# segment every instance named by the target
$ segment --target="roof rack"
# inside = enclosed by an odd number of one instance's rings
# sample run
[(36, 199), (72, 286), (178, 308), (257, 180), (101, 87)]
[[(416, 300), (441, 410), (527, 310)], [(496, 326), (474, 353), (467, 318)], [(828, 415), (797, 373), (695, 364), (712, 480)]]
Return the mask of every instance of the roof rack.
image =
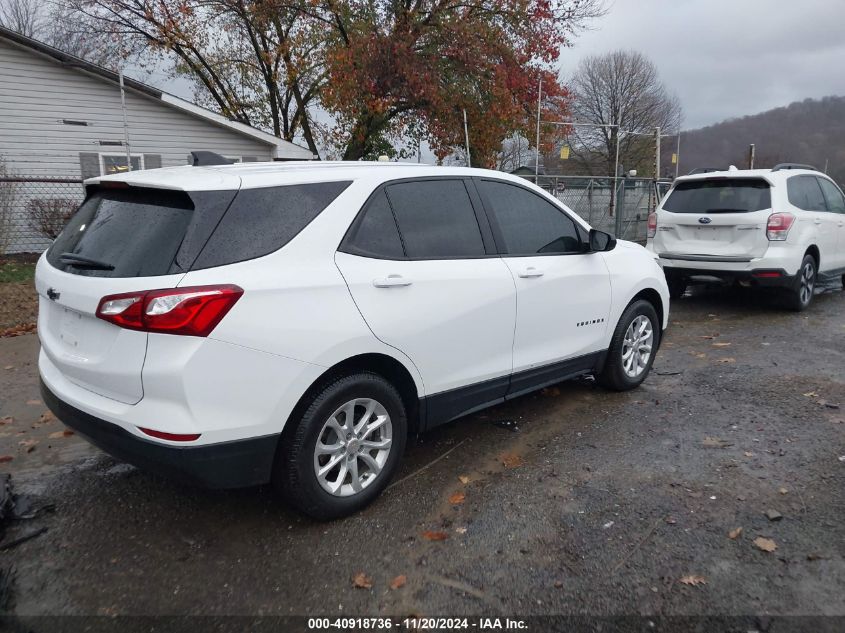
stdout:
[(814, 171), (818, 171), (818, 169), (811, 165), (794, 163), (782, 163), (774, 166), (771, 171), (773, 172), (781, 170), (786, 170), (801, 169)]
[(719, 167), (699, 167), (690, 171), (687, 175), (692, 175), (706, 173), (716, 172), (723, 171), (727, 171), (727, 169)]
[(191, 151), (190, 153), (192, 166), (201, 166), (224, 165), (234, 164), (234, 160), (229, 159), (219, 154), (208, 151)]

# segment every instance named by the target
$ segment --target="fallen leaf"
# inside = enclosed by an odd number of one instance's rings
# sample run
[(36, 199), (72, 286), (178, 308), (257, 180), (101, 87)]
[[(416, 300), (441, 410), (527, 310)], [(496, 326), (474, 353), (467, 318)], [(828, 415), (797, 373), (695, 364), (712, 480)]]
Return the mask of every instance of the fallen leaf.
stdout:
[(756, 537), (753, 542), (754, 546), (763, 551), (768, 552), (773, 552), (778, 548), (774, 540), (762, 537)]
[(59, 439), (64, 437), (65, 436), (63, 431), (59, 431), (49, 434), (48, 437), (50, 439)]
[(14, 457), (10, 455), (2, 455), (4, 456), (0, 456), (0, 463), (4, 463), (12, 461)]
[(461, 475), (457, 477), (461, 483), (465, 485), (469, 483), (470, 481), (470, 477), (465, 475)]
[(465, 527), (457, 527), (456, 529), (455, 527), (455, 532), (459, 534), (464, 534), (467, 532), (467, 528)]
[(788, 494), (788, 489), (784, 487), (780, 487), (778, 492), (780, 493), (778, 494), (784, 495)]
[(451, 495), (448, 500), (451, 505), (455, 505), (462, 504), (465, 500), (465, 493), (460, 491)]
[(753, 452), (745, 451), (744, 454), (744, 456), (749, 457), (753, 457), (754, 455), (754, 453)]
[(30, 453), (34, 451), (38, 443), (38, 440), (29, 439), (31, 440), (21, 440), (19, 443), (20, 446), (24, 448), (26, 453)]
[(14, 368), (14, 366), (10, 365), (4, 367), (5, 370), (10, 370)]
[(372, 579), (366, 576), (364, 572), (360, 572), (353, 577), (353, 587), (358, 588), (368, 589), (372, 588)]
[(400, 575), (395, 577), (391, 583), (390, 582), (390, 587), (392, 590), (396, 590), (402, 587), (406, 584), (407, 580), (406, 575)]
[(430, 541), (442, 541), (448, 539), (449, 535), (445, 532), (441, 531), (426, 531), (422, 533), (423, 538)]
[(732, 540), (736, 540), (741, 535), (743, 531), (743, 527), (738, 527), (734, 529), (733, 529), (728, 533), (728, 537)]
[(717, 360), (717, 363), (724, 364), (736, 363), (735, 362), (735, 358), (729, 357), (724, 357), (726, 358), (721, 358)]
[(707, 584), (707, 580), (705, 577), (698, 575), (687, 575), (680, 578), (679, 582), (686, 585), (693, 586), (697, 586)]
[(726, 441), (719, 438), (711, 437), (705, 437), (702, 441), (702, 446), (709, 448), (724, 448), (734, 445), (731, 443)]
[(1, 419), (0, 420), (0, 425), (11, 424), (14, 422), (14, 418), (11, 416), (6, 416)]
[(545, 388), (541, 390), (541, 394), (545, 396), (556, 397), (560, 396), (561, 392), (559, 388), (555, 387)]
[(556, 588), (560, 588), (563, 587), (563, 582), (559, 580), (556, 580), (554, 583), (554, 587)]
[(819, 394), (818, 393), (814, 391), (812, 391), (802, 394), (803, 396), (808, 397), (814, 398), (819, 396)]
[(61, 433), (66, 437), (72, 436), (76, 433), (72, 430), (70, 429), (66, 429)]
[(712, 343), (712, 346), (717, 347), (726, 347), (731, 345), (731, 343), (729, 342), (715, 342), (717, 343)]
[(504, 467), (511, 469), (516, 468), (522, 466), (524, 462), (521, 456), (511, 453), (506, 453), (501, 456), (501, 461)]
[(32, 406), (43, 406), (43, 403), (39, 400), (28, 400), (25, 404)]
[(55, 421), (56, 419), (55, 415), (51, 411), (43, 412), (39, 418), (39, 422), (44, 423)]

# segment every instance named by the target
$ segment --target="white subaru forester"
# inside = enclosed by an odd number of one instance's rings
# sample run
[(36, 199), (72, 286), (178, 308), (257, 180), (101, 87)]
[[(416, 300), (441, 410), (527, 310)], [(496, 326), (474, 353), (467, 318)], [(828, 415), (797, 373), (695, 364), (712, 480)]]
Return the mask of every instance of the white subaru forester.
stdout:
[(37, 266), (36, 285), (39, 296), (40, 371), (44, 400), (60, 420), (112, 455), (144, 468), (212, 487), (237, 487), (273, 482), (297, 508), (317, 518), (338, 517), (357, 510), (377, 496), (396, 471), (408, 435), (565, 379), (589, 373), (614, 390), (634, 388), (648, 375), (668, 319), (669, 297), (664, 276), (652, 253), (592, 229), (547, 193), (519, 178), (492, 171), (393, 164), (316, 162), (191, 166), (135, 172), (87, 180), (87, 198)]
[(827, 176), (809, 166), (785, 163), (771, 169), (711, 171), (680, 177), (648, 221), (648, 248), (660, 258), (673, 299), (682, 296), (690, 280), (696, 277), (706, 277), (778, 289), (791, 309), (801, 311), (810, 305), (819, 275), (833, 280), (845, 274), (845, 198), (836, 184)]

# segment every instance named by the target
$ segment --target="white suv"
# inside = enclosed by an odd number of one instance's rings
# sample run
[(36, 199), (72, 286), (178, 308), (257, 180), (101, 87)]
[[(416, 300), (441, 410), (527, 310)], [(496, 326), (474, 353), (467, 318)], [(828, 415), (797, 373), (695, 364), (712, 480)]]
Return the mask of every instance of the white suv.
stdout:
[(845, 274), (845, 200), (841, 191), (831, 179), (809, 166), (783, 163), (771, 169), (713, 171), (680, 177), (648, 221), (648, 248), (659, 256), (673, 299), (682, 296), (691, 277), (699, 276), (715, 277), (744, 284), (780, 288), (791, 309), (803, 310), (811, 303), (818, 276), (837, 277)]
[(36, 268), (36, 285), (39, 296), (40, 371), (44, 400), (61, 420), (107, 452), (136, 465), (213, 487), (234, 487), (273, 482), (295, 506), (314, 517), (331, 518), (351, 513), (376, 497), (396, 471), (408, 435), (564, 379), (593, 372), (610, 389), (635, 388), (648, 374), (668, 319), (669, 293), (656, 259), (642, 247), (593, 230), (551, 196), (520, 178), (486, 170), (377, 163), (256, 163), (157, 169), (88, 180), (86, 200)]

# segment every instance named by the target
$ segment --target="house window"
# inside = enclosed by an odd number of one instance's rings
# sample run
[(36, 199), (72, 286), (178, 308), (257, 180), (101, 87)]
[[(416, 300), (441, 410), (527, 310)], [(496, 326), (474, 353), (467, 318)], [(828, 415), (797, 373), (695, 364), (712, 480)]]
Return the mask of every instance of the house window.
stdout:
[[(100, 160), (101, 174), (104, 175), (123, 173), (127, 172), (127, 157), (125, 153), (121, 154), (106, 154), (100, 153)], [(131, 157), (131, 167), (132, 171), (144, 170), (144, 165), (143, 156), (139, 154), (133, 154)]]

